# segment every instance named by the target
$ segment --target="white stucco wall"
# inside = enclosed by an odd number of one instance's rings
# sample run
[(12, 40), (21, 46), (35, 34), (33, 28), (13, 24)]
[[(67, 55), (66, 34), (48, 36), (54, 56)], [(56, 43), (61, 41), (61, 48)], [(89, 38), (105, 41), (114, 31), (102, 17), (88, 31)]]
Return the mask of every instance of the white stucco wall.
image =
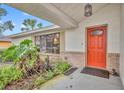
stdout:
[(72, 51), (81, 52), (85, 52), (85, 48), (86, 44), (85, 37), (86, 33), (85, 28), (91, 26), (106, 24), (108, 24), (107, 39), (107, 52), (110, 53), (120, 53), (120, 38), (119, 40), (120, 34), (120, 4), (109, 4), (109, 5), (105, 7), (101, 10), (91, 16), (92, 17), (87, 18), (79, 24), (79, 27), (77, 29), (69, 30), (65, 32), (65, 51)]
[(121, 27), (120, 40), (121, 44), (120, 42), (120, 73), (121, 79), (123, 83), (123, 87), (124, 85), (124, 4), (122, 4), (121, 7)]
[(17, 45), (22, 41), (26, 39), (31, 39), (31, 36), (26, 36), (22, 37), (12, 38), (12, 43), (16, 44)]

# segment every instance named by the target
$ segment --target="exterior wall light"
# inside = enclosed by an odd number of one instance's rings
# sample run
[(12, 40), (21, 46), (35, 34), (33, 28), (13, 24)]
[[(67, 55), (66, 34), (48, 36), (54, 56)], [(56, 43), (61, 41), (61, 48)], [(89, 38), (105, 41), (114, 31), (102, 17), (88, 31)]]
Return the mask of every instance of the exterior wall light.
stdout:
[(86, 4), (84, 8), (85, 13), (84, 14), (85, 17), (90, 17), (92, 14), (92, 5), (90, 4)]

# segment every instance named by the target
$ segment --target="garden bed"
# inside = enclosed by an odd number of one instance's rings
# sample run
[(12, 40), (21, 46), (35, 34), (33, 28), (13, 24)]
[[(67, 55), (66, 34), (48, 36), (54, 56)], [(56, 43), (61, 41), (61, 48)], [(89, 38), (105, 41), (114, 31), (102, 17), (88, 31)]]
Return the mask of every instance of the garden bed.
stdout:
[(37, 73), (33, 75), (28, 77), (29, 78), (24, 78), (24, 77), (20, 75), (20, 76), (13, 80), (13, 79), (7, 83), (6, 84), (4, 83), (5, 84), (3, 88), (2, 86), (2, 89), (13, 90), (26, 90), (24, 89), (28, 90), (26, 89), (30, 90), (33, 89), (37, 89), (44, 83), (57, 76), (62, 74), (70, 68), (70, 65), (66, 62), (64, 62), (60, 61), (62, 62), (57, 62), (53, 65), (53, 69), (51, 70), (46, 71), (43, 73)]
[(58, 59), (56, 62), (52, 62), (55, 64), (53, 64), (49, 61), (49, 57), (46, 53), (45, 61), (43, 61), (40, 57), (39, 52), (39, 48), (35, 45), (33, 44), (31, 40), (25, 39), (27, 40), (22, 41), (19, 45), (13, 45), (3, 52), (0, 56), (0, 57), (4, 63), (11, 59), (13, 61), (12, 66), (9, 67), (7, 66), (0, 69), (0, 89), (15, 89), (13, 90), (20, 89), (33, 89), (38, 87), (42, 84), (46, 82), (56, 76), (62, 74), (68, 69), (70, 68), (70, 66), (67, 61)]

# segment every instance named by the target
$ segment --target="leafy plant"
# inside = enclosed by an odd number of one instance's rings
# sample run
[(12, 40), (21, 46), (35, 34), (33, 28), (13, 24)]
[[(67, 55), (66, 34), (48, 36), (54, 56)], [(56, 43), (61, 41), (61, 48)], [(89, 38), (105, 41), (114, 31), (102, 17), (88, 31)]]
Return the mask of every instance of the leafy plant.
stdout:
[(54, 72), (50, 70), (48, 71), (45, 73), (44, 72), (43, 78), (44, 76), (45, 80), (51, 80), (49, 79), (53, 78), (54, 74)]
[(35, 79), (34, 84), (34, 85), (38, 87), (39, 86), (51, 79), (57, 75), (63, 74), (64, 72), (70, 68), (70, 65), (67, 61), (59, 60), (57, 61), (56, 61), (53, 67), (53, 70), (49, 70), (42, 74), (37, 78)]
[(36, 46), (34, 45), (33, 44), (31, 40), (25, 39), (27, 40), (22, 41), (19, 45), (14, 45), (10, 47), (6, 50), (4, 52), (1, 56), (3, 62), (5, 62), (11, 59), (14, 63), (14, 64), (18, 64), (19, 70), (20, 68), (23, 72), (27, 73), (25, 72), (30, 68), (32, 68), (35, 63), (36, 63), (38, 55), (39, 55), (38, 51)]
[(14, 45), (10, 47), (5, 51), (4, 51), (2, 55), (1, 55), (3, 63), (4, 62), (10, 60), (10, 59), (15, 60), (16, 60), (16, 47), (18, 46)]
[(53, 69), (53, 70), (56, 75), (64, 73), (70, 66), (70, 64), (66, 61), (60, 60), (59, 59), (57, 63), (56, 61)]
[(37, 78), (35, 79), (34, 84), (34, 85), (38, 87), (42, 84), (46, 82), (54, 77), (54, 71), (53, 73), (50, 69), (49, 71), (47, 71), (41, 75)]
[(20, 79), (21, 77), (22, 79), (23, 74), (20, 70), (12, 66), (7, 66), (1, 69), (0, 70), (0, 89), (6, 88), (4, 87), (11, 82), (11, 81)]

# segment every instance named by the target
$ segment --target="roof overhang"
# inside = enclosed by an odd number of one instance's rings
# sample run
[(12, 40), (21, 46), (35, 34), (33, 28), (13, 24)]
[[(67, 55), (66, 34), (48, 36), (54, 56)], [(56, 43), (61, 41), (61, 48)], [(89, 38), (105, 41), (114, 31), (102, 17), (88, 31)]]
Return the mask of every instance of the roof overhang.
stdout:
[(16, 8), (28, 13), (34, 16), (36, 16), (40, 18), (42, 18), (46, 20), (48, 20), (48, 21), (60, 26), (62, 28), (74, 28), (78, 26), (78, 23), (70, 17), (66, 15), (66, 14), (62, 12), (57, 8), (53, 5), (48, 3), (10, 3), (7, 5), (9, 5)]
[(49, 26), (38, 29), (36, 29), (28, 31), (21, 32), (16, 34), (11, 35), (7, 36), (11, 38), (16, 38), (20, 37), (27, 36), (34, 34), (45, 32), (55, 30), (61, 30), (61, 28), (60, 27), (56, 25), (51, 25), (53, 26)]

